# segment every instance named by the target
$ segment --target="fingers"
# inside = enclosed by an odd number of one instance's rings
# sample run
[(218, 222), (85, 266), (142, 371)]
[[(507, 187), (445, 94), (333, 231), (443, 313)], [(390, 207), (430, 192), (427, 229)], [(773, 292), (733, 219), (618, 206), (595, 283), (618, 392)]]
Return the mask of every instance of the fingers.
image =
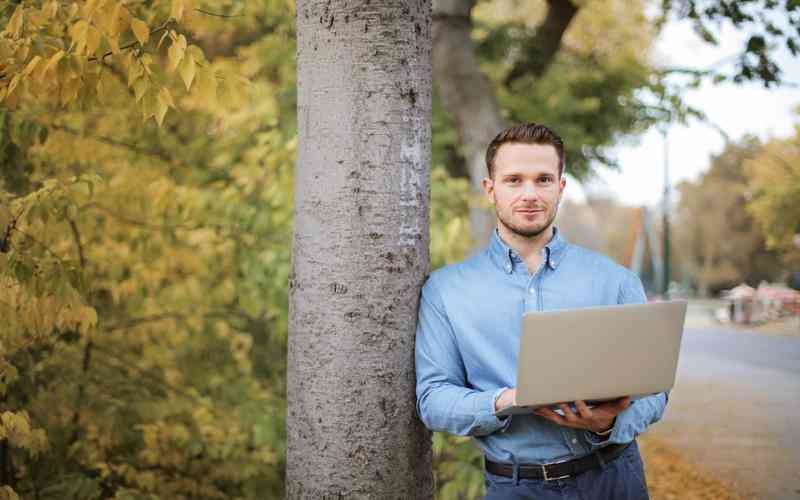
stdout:
[(586, 404), (583, 400), (576, 400), (574, 403), (581, 417), (587, 419), (591, 419), (593, 414), (592, 410)]
[(631, 397), (629, 396), (619, 398), (615, 399), (606, 401), (602, 403), (595, 405), (594, 408), (596, 410), (600, 409), (619, 412), (623, 410), (629, 406), (631, 402)]
[(578, 418), (572, 410), (567, 404), (563, 403), (558, 403), (559, 408), (561, 409), (564, 414), (564, 418), (569, 422), (574, 422)]
[(564, 425), (567, 420), (550, 409), (545, 407), (542, 407), (535, 410), (534, 409), (534, 413), (550, 421), (560, 425)]
[(629, 396), (625, 396), (625, 397), (618, 399), (613, 402), (615, 407), (619, 409), (619, 411), (621, 411), (628, 407), (631, 403), (631, 397)]

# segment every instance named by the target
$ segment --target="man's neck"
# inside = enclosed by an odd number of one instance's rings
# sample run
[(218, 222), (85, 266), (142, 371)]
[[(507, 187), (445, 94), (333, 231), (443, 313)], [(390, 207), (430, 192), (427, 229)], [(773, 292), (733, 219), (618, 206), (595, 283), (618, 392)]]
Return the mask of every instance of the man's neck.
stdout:
[(553, 225), (548, 226), (545, 230), (533, 237), (525, 237), (517, 234), (511, 231), (498, 221), (497, 225), (499, 234), (502, 240), (519, 255), (521, 259), (525, 262), (529, 269), (531, 269), (531, 264), (535, 264), (531, 272), (537, 268), (542, 256), (541, 251), (550, 241), (554, 235)]

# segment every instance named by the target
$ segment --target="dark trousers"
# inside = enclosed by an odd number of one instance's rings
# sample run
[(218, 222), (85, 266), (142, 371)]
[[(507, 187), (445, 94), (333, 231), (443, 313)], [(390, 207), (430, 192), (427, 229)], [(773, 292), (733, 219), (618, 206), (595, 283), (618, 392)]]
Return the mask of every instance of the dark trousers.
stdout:
[(590, 470), (574, 477), (549, 481), (529, 479), (520, 479), (516, 481), (512, 478), (486, 473), (486, 500), (649, 500), (643, 465), (636, 440), (620, 456), (603, 467)]

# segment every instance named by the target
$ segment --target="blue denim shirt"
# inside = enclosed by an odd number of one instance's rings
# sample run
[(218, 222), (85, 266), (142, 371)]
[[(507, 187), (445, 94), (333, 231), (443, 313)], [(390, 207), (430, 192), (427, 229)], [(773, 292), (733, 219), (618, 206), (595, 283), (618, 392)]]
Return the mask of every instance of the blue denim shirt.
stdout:
[(523, 312), (643, 302), (647, 300), (640, 279), (632, 272), (602, 255), (566, 242), (558, 230), (543, 250), (544, 258), (541, 267), (531, 275), (515, 251), (506, 245), (495, 230), (489, 247), (465, 261), (432, 272), (422, 291), (415, 347), (417, 410), (424, 424), (431, 430), (474, 436), (489, 459), (506, 463), (545, 463), (580, 457), (608, 444), (629, 442), (662, 416), (668, 396), (662, 393), (636, 400), (617, 417), (610, 437), (605, 441), (588, 431), (560, 426), (535, 415), (516, 415), (501, 420), (494, 416), (494, 401), (505, 387), (516, 387), (516, 369)]

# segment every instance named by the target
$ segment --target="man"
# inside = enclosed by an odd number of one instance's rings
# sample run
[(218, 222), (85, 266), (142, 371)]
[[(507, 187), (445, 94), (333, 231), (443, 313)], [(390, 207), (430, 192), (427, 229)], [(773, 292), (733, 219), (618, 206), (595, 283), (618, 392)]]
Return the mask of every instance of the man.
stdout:
[[(604, 256), (568, 243), (553, 224), (566, 183), (563, 173), (565, 155), (563, 141), (548, 127), (524, 123), (501, 132), (489, 145), (486, 156), (488, 176), (482, 183), (487, 198), (494, 204), (497, 226), (489, 246), (469, 260), (434, 271), (422, 290), (416, 341), (417, 408), (422, 420), (432, 430), (474, 436), (485, 454), (487, 499), (648, 499), (644, 473), (635, 437), (662, 416), (668, 398), (666, 393), (631, 401), (628, 397), (589, 408), (582, 401), (560, 406), (563, 416), (549, 409), (498, 419), (493, 413), (515, 403), (514, 386), (522, 313), (532, 311), (646, 302), (639, 277)], [(594, 376), (591, 366), (575, 366), (564, 358), (563, 370), (582, 370)]]

